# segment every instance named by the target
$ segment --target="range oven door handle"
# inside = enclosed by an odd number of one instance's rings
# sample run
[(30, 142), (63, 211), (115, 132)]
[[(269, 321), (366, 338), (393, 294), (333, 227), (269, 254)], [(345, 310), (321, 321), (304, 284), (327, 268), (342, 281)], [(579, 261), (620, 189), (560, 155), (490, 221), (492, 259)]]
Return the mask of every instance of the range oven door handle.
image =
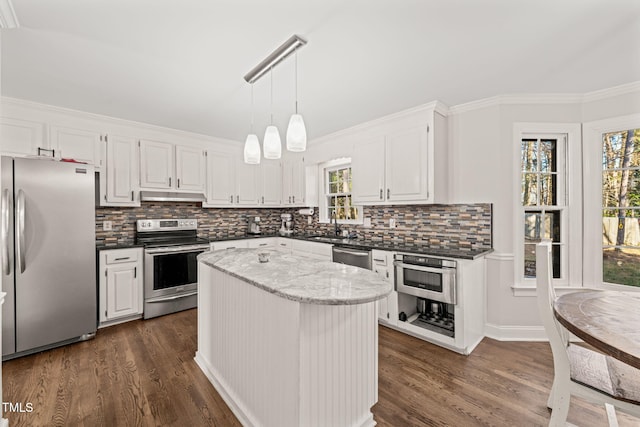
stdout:
[(197, 295), (197, 291), (193, 291), (195, 292), (184, 293), (186, 294), (174, 295), (166, 297), (161, 297), (150, 299), (145, 301), (145, 303), (160, 303), (175, 300)]
[(171, 254), (193, 252), (202, 251), (200, 252), (208, 251), (211, 247), (208, 245), (196, 245), (192, 246), (169, 247), (155, 248), (151, 248), (145, 249), (145, 253), (152, 255)]

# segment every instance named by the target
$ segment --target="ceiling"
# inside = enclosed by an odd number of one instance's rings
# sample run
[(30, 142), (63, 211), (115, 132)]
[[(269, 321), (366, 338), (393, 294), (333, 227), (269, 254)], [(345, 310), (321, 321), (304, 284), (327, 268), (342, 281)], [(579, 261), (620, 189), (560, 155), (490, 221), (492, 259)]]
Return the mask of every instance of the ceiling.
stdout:
[[(242, 77), (294, 33), (309, 41), (298, 53), (298, 80), (299, 110), (304, 115), (310, 139), (401, 110), (436, 100), (452, 106), (496, 95), (530, 93), (584, 93), (640, 80), (640, 0), (283, 0), (12, 0), (20, 28), (2, 30), (2, 95), (225, 138), (243, 141), (249, 131), (251, 114), (250, 87)], [(294, 57), (290, 57), (273, 70), (273, 120), (283, 134), (294, 107)], [(269, 120), (270, 75), (266, 75), (254, 84), (254, 129), (261, 139)]]

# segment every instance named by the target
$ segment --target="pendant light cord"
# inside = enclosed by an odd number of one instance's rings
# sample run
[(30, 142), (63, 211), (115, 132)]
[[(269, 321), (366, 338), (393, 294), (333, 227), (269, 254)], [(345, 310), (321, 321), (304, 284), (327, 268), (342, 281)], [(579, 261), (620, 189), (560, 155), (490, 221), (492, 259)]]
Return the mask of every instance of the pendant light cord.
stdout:
[(251, 84), (251, 125), (250, 130), (253, 135), (254, 119), (254, 99), (253, 88), (253, 84)]
[(298, 68), (297, 51), (298, 49), (296, 48), (294, 54), (295, 52), (295, 114), (298, 114)]
[(273, 125), (273, 67), (271, 67), (270, 70), (270, 82), (271, 86), (270, 91), (270, 105), (271, 125)]

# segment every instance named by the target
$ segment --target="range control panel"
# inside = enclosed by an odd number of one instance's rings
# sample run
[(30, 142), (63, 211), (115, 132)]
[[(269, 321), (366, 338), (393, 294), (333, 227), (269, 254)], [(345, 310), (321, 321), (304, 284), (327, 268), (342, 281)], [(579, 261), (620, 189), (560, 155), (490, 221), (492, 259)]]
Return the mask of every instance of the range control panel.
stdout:
[(197, 230), (197, 219), (144, 219), (142, 220), (137, 220), (137, 231), (141, 231), (145, 232), (150, 231), (165, 231), (188, 230)]

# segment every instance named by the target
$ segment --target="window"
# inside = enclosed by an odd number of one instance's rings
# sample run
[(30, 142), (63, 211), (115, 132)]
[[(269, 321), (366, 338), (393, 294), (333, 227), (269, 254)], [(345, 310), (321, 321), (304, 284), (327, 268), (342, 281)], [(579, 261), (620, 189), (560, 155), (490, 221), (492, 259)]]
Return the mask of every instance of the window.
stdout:
[(554, 278), (564, 278), (567, 246), (566, 218), (567, 214), (565, 166), (566, 160), (566, 135), (522, 134), (520, 142), (520, 210), (522, 241), (522, 263), (521, 277), (532, 279), (536, 277), (535, 245), (543, 239), (552, 240), (552, 265)]
[(324, 222), (332, 221), (334, 213), (337, 214), (337, 221), (343, 223), (362, 223), (362, 207), (353, 205), (351, 192), (352, 190), (352, 175), (350, 159), (341, 159), (325, 163), (322, 167), (324, 179), (323, 180), (323, 193), (320, 219)]
[(640, 129), (628, 129), (630, 130), (616, 131), (602, 134), (602, 281), (606, 283), (640, 286)]

